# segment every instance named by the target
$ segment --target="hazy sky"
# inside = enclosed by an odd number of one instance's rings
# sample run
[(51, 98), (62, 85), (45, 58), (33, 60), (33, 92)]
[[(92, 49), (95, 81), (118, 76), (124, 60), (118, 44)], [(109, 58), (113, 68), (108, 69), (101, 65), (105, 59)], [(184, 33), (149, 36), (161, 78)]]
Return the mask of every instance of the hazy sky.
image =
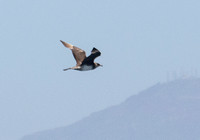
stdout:
[[(200, 35), (200, 0), (96, 0), (0, 0), (0, 66), (0, 140), (16, 140), (27, 134), (42, 130), (68, 125), (90, 114), (91, 113), (121, 102), (130, 96), (158, 82), (164, 82), (167, 78), (166, 74), (175, 72), (183, 74), (194, 73), (200, 69), (199, 61), (200, 59), (200, 43), (199, 39)], [(93, 47), (98, 48), (102, 53), (101, 57), (95, 60), (104, 66), (93, 71), (84, 72), (74, 71), (61, 71), (64, 69), (75, 65), (75, 61), (70, 51), (63, 47), (59, 40), (63, 40), (79, 47), (85, 50), (88, 55)]]

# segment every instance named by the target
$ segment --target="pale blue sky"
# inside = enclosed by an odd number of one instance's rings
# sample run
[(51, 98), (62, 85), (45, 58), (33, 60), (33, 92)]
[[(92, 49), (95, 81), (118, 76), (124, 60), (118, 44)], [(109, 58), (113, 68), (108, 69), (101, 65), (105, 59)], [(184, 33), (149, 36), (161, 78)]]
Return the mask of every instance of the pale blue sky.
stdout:
[[(200, 70), (199, 59), (200, 61), (200, 44), (199, 40), (200, 34), (200, 1), (195, 0), (101, 0), (18, 0), (0, 0), (0, 16), (1, 20), (0, 25), (0, 62), (1, 66), (0, 81), (0, 139), (5, 140), (14, 140), (18, 139), (24, 135), (38, 131), (70, 124), (90, 114), (91, 113), (121, 102), (130, 96), (158, 82), (162, 82), (166, 81), (166, 76), (168, 72), (176, 71), (182, 73), (190, 73), (195, 70)], [(93, 47), (98, 48), (102, 53), (101, 57), (97, 58), (96, 61), (105, 66), (92, 71), (85, 72), (73, 71), (62, 71), (63, 68), (67, 68), (75, 65), (74, 59), (70, 51), (63, 47), (59, 40), (63, 40), (79, 47), (85, 50), (88, 55)]]

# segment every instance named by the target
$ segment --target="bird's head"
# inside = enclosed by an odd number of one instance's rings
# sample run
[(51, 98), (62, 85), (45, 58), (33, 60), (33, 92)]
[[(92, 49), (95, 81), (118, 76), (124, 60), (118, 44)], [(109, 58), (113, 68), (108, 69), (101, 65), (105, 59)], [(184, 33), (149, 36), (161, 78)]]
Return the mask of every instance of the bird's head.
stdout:
[(98, 63), (95, 63), (95, 68), (99, 67), (99, 66), (103, 67), (104, 66)]

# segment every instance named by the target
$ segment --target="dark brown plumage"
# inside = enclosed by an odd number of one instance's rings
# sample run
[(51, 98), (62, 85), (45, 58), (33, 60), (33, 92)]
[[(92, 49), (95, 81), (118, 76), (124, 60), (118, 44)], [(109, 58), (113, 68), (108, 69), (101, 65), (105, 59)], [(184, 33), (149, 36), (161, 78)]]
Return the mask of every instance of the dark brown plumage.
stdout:
[(92, 70), (100, 66), (103, 66), (98, 63), (96, 63), (95, 64), (94, 59), (97, 57), (101, 55), (101, 53), (98, 49), (94, 48), (92, 49), (91, 53), (87, 58), (86, 55), (85, 51), (77, 47), (67, 43), (61, 40), (60, 40), (64, 46), (72, 50), (72, 53), (75, 59), (77, 64), (76, 65), (76, 66), (69, 68), (63, 70), (65, 71), (70, 69), (83, 71)]

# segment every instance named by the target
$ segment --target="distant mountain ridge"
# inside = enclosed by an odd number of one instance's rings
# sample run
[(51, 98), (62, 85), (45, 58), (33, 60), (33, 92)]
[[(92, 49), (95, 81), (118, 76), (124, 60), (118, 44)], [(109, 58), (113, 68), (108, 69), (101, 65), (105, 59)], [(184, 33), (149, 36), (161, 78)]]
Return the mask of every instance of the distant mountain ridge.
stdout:
[(54, 129), (36, 133), (31, 135), (24, 136), (21, 140), (199, 140), (200, 138), (200, 78), (192, 78), (190, 79), (181, 79), (173, 81), (167, 83), (157, 84), (147, 89), (136, 95), (134, 95), (129, 98), (124, 102), (120, 104), (98, 112), (92, 114), (88, 117), (77, 122), (69, 126)]

